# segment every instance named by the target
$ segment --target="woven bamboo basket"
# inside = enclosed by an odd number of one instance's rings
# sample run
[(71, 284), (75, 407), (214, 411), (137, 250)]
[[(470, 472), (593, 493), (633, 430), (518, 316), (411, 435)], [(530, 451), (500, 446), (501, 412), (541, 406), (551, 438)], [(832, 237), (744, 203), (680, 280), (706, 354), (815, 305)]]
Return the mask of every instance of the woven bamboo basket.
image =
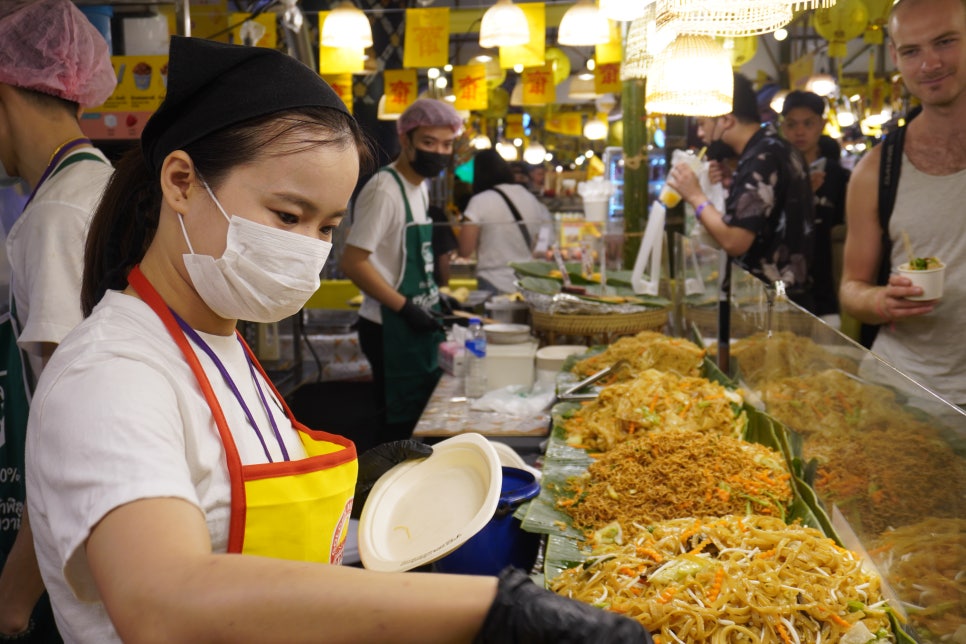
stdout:
[(553, 314), (531, 309), (531, 313), (534, 332), (548, 343), (555, 344), (560, 336), (578, 337), (590, 341), (600, 341), (607, 343), (618, 337), (635, 334), (644, 331), (663, 331), (668, 321), (668, 308), (644, 310), (640, 312), (604, 314)]

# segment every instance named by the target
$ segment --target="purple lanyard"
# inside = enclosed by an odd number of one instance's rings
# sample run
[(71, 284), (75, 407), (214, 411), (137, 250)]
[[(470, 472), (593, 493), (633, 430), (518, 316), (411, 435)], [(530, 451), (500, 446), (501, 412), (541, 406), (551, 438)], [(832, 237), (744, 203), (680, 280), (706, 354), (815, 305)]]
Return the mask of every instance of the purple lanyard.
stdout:
[(24, 210), (30, 204), (42, 185), (68, 153), (76, 147), (86, 144), (91, 144), (91, 140), (87, 138), (81, 137), (65, 142), (55, 151), (41, 177), (24, 206)]
[[(268, 462), (274, 462), (263, 436), (251, 412), (237, 387), (224, 365), (211, 348), (178, 314), (171, 310), (172, 314), (184, 333), (209, 356), (223, 377), (225, 382), (236, 398), (258, 438)], [(290, 457), (261, 386), (259, 385), (255, 370), (250, 357), (242, 346), (255, 386), (259, 394), (265, 412), (285, 461), (289, 461)]]

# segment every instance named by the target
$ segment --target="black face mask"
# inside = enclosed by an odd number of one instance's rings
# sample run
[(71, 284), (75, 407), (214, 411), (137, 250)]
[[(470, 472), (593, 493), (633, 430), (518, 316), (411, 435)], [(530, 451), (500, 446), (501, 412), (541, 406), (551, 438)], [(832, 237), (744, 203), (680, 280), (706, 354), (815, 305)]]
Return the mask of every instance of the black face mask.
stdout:
[(709, 160), (718, 161), (722, 161), (726, 159), (733, 158), (738, 156), (736, 151), (732, 146), (719, 139), (710, 143), (706, 151), (706, 156)]
[(451, 158), (451, 154), (436, 153), (427, 151), (414, 147), (414, 157), (410, 164), (414, 171), (426, 178), (433, 178), (437, 176), (448, 167)]

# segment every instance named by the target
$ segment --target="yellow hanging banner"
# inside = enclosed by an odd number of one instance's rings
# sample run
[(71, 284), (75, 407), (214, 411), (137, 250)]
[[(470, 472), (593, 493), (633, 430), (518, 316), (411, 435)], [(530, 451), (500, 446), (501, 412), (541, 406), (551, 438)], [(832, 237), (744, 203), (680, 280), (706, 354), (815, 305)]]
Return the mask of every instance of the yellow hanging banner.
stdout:
[(550, 104), (554, 102), (556, 97), (556, 90), (553, 78), (552, 63), (524, 69), (521, 78), (523, 89), (522, 104), (526, 106), (534, 106)]
[[(203, 39), (214, 40), (221, 42), (228, 42), (231, 31), (228, 28), (229, 13), (227, 0), (192, 0), (189, 13), (191, 22), (192, 35)], [(169, 15), (169, 30), (170, 28), (172, 11)], [(169, 33), (178, 33), (176, 29)]]
[(623, 55), (623, 46), (619, 23), (608, 19), (610, 30), (609, 42), (595, 46), (595, 60), (598, 65), (610, 63), (620, 63)]
[(462, 66), (454, 66), (452, 72), (454, 97), (455, 96), (454, 108), (458, 110), (485, 110), (488, 106), (488, 90), (486, 82), (486, 66), (482, 64), (474, 64)]
[(414, 102), (417, 96), (417, 74), (415, 69), (405, 69), (401, 70), (385, 70), (383, 74), (385, 100), (385, 114), (401, 114), (408, 106)]
[(346, 106), (350, 113), (353, 113), (352, 75), (347, 73), (346, 74), (324, 75), (322, 77), (336, 93)]
[(405, 30), (403, 54), (403, 67), (408, 68), (444, 67), (449, 62), (450, 8), (422, 8), (420, 9), (407, 9), (405, 13)]
[(516, 4), (526, 15), (530, 37), (529, 42), (524, 45), (499, 48), (499, 59), (501, 68), (506, 69), (519, 65), (525, 67), (536, 67), (541, 66), (545, 63), (546, 33), (546, 17), (545, 4), (541, 2), (525, 2)]
[(620, 62), (616, 63), (598, 64), (595, 69), (594, 74), (594, 79), (595, 91), (597, 94), (610, 93), (616, 93), (621, 91), (620, 68)]
[(517, 138), (522, 138), (526, 135), (523, 128), (522, 119), (523, 115), (518, 113), (506, 115), (504, 131), (504, 137), (509, 140)]
[(229, 25), (236, 25), (231, 32), (233, 43), (251, 46), (255, 46), (273, 49), (277, 49), (277, 16), (273, 13), (269, 12), (260, 14), (252, 18), (250, 13), (232, 13), (229, 17)]
[(344, 48), (328, 47), (321, 44), (322, 27), (330, 12), (326, 11), (319, 11), (319, 72), (323, 75), (328, 75), (350, 73), (362, 73), (365, 69), (364, 48)]
[(580, 112), (556, 112), (547, 117), (545, 121), (545, 129), (546, 131), (568, 136), (582, 136), (583, 117)]
[(814, 53), (807, 53), (798, 59), (792, 62), (788, 65), (789, 85), (790, 89), (805, 90), (807, 81), (812, 75), (814, 71)]

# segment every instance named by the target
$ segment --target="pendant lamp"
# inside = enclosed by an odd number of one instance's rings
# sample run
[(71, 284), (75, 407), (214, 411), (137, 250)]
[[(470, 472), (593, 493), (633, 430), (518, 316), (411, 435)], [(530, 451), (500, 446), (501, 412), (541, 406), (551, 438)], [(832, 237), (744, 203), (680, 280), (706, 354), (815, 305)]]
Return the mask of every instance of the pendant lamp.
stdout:
[(648, 76), (646, 88), (645, 108), (651, 113), (712, 117), (730, 113), (732, 109), (734, 84), (730, 56), (724, 47), (708, 35), (681, 34), (655, 59)]
[(593, 0), (578, 0), (578, 2), (567, 10), (562, 19), (558, 31), (557, 40), (559, 44), (570, 46), (592, 46), (607, 43), (610, 39), (610, 26), (608, 20), (600, 11)]
[(644, 16), (648, 8), (653, 5), (654, 0), (599, 0), (599, 10), (605, 17), (611, 20), (627, 22), (635, 20)]
[(322, 26), (321, 45), (329, 47), (364, 49), (373, 45), (372, 30), (367, 16), (349, 0), (344, 0), (329, 13)]
[(658, 30), (656, 23), (656, 5), (652, 3), (646, 6), (644, 16), (633, 21), (629, 26), (625, 40), (625, 49), (621, 67), (621, 80), (644, 79), (647, 75), (649, 66), (653, 63), (654, 58), (670, 43), (677, 34), (670, 29)]
[(526, 45), (530, 39), (530, 31), (526, 16), (521, 8), (513, 4), (511, 0), (499, 0), (486, 11), (482, 18), (480, 30), (479, 43), (482, 48)]
[(750, 2), (746, 0), (658, 0), (657, 21), (659, 30), (672, 29), (674, 34), (698, 34), (733, 38), (770, 33), (790, 23), (794, 16), (791, 2), (787, 0)]

